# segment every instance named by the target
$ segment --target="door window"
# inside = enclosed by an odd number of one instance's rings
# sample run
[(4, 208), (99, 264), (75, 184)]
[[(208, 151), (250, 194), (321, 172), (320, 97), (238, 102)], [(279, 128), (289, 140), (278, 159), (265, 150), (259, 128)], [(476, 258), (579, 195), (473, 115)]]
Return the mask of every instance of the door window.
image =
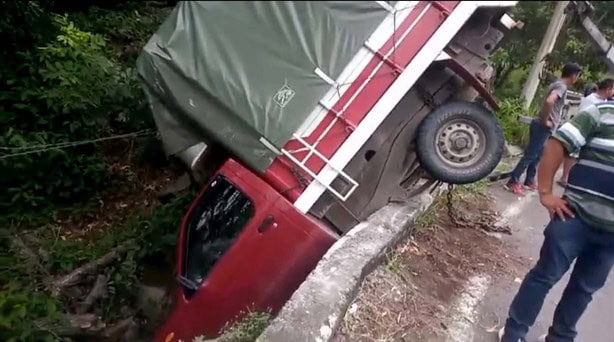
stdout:
[(224, 177), (220, 176), (213, 181), (192, 212), (187, 226), (184, 276), (190, 281), (199, 285), (217, 262), (231, 246), (255, 212), (252, 201)]

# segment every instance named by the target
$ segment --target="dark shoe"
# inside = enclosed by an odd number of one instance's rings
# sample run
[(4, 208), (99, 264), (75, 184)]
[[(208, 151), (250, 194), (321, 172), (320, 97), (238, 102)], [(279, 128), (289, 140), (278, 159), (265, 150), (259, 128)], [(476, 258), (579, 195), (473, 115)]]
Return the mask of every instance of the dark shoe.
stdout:
[[(504, 327), (500, 329), (498, 333), (499, 341), (499, 342), (503, 342), (503, 337), (505, 333), (505, 327)], [(518, 341), (516, 342), (525, 342), (524, 339), (518, 339)]]

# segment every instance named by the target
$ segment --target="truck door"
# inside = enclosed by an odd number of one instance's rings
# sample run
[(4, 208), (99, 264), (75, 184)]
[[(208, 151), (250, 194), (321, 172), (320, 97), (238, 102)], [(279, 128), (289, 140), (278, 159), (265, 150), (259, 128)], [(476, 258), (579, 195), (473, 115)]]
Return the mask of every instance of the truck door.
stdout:
[(260, 178), (239, 164), (231, 160), (222, 167), (210, 184), (197, 198), (188, 212), (182, 225), (178, 256), (178, 277), (182, 285), (179, 290), (177, 306), (158, 336), (164, 341), (171, 333), (175, 338), (188, 339), (201, 335), (216, 337), (226, 323), (240, 319), (251, 311), (276, 313), (283, 305), (338, 237), (318, 221), (301, 213), (281, 195)]

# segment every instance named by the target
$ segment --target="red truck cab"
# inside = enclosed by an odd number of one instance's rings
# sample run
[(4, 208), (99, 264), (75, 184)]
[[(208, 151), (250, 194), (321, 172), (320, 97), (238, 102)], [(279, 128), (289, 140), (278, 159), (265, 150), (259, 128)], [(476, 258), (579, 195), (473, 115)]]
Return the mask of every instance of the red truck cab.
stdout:
[(215, 336), (226, 323), (235, 320), (238, 314), (251, 311), (260, 312), (277, 312), (300, 283), (339, 236), (319, 221), (301, 213), (285, 198), (263, 180), (232, 159), (228, 159), (211, 178), (211, 182), (196, 199), (184, 218), (179, 239), (177, 269), (181, 287), (178, 293), (176, 308), (160, 332), (165, 337), (171, 333), (179, 337), (189, 337), (199, 335)]

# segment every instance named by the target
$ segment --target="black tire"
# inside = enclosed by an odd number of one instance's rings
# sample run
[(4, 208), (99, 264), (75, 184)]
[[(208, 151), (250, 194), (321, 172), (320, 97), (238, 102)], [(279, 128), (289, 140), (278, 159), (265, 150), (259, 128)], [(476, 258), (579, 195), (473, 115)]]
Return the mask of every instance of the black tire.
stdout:
[[(417, 154), (423, 168), (434, 178), (447, 183), (458, 184), (465, 184), (475, 182), (486, 177), (495, 169), (502, 157), (505, 144), (502, 128), (494, 115), (483, 106), (476, 103), (461, 101), (455, 101), (444, 104), (437, 108), (422, 121), (418, 129), (416, 145), (417, 149)], [(462, 151), (474, 151), (471, 149), (478, 148), (475, 152), (469, 152), (467, 157), (458, 157), (458, 144), (464, 145), (469, 142), (470, 146)], [(457, 139), (452, 140), (452, 137), (460, 137), (461, 141)]]

